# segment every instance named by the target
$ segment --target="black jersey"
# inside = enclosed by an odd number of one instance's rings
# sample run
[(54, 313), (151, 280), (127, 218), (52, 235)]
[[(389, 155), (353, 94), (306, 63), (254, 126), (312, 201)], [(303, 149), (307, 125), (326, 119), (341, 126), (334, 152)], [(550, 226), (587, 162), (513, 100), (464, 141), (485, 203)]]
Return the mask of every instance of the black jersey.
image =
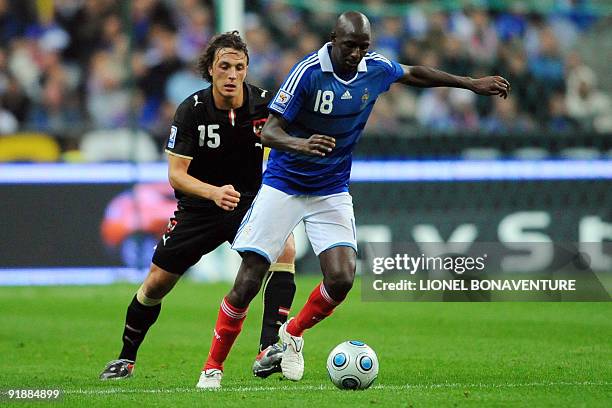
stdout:
[[(259, 135), (269, 113), (267, 107), (270, 100), (270, 92), (249, 84), (244, 83), (245, 101), (242, 107), (234, 110), (220, 110), (215, 106), (212, 95), (212, 87), (196, 92), (183, 101), (177, 109), (166, 146), (165, 152), (192, 160), (188, 168), (188, 174), (206, 183), (217, 186), (231, 185), (246, 198), (255, 196), (261, 184), (262, 173), (263, 148)], [(210, 207), (212, 201), (187, 195), (175, 189), (175, 195), (181, 207)]]

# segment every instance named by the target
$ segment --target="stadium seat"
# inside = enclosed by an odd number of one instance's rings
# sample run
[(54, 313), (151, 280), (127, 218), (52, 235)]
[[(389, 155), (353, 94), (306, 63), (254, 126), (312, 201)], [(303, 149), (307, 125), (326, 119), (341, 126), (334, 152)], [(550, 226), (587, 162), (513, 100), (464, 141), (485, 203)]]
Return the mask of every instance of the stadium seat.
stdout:
[(160, 155), (157, 147), (151, 136), (141, 130), (133, 131), (129, 129), (108, 129), (91, 131), (83, 136), (80, 147), (83, 157), (86, 161), (94, 162), (117, 161), (125, 161), (148, 162), (160, 160)]
[(463, 159), (472, 160), (490, 160), (499, 158), (501, 156), (501, 152), (497, 148), (479, 147), (475, 147), (471, 148), (467, 148), (463, 150), (461, 154)]
[(51, 136), (41, 133), (19, 133), (0, 137), (0, 162), (53, 162), (59, 160), (61, 151), (59, 144)]
[(572, 147), (570, 148), (566, 148), (560, 151), (560, 156), (567, 159), (582, 160), (594, 160), (600, 158), (601, 153), (598, 149), (586, 147)]
[(513, 158), (521, 160), (540, 160), (548, 158), (550, 152), (546, 149), (538, 147), (525, 147), (514, 150), (512, 154)]

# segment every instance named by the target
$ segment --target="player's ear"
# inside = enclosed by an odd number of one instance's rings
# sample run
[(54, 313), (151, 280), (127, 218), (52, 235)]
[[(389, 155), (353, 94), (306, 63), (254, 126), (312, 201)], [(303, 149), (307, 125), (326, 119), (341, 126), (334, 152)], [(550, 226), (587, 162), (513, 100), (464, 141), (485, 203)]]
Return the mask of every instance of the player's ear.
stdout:
[(208, 67), (208, 72), (211, 78), (212, 78), (213, 74), (212, 76), (213, 69), (212, 71), (212, 65)]

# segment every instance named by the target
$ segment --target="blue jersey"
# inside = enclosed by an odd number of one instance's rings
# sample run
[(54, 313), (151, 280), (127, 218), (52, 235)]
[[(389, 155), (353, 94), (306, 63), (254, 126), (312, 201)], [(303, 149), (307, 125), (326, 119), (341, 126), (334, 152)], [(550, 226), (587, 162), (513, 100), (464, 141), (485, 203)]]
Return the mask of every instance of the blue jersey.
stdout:
[(330, 42), (317, 52), (311, 54), (295, 65), (274, 98), (268, 106), (271, 112), (280, 116), (289, 124), (285, 132), (295, 137), (308, 138), (314, 134), (328, 135), (335, 138), (337, 146), (323, 157), (305, 155), (272, 149), (263, 179), (263, 183), (291, 195), (328, 195), (348, 191), (353, 150), (364, 128), (378, 96), (389, 89), (390, 85), (403, 75), (403, 70), (399, 64), (373, 52), (367, 53), (358, 66), (357, 72), (352, 79), (343, 80), (334, 73), (330, 55), (331, 46)]

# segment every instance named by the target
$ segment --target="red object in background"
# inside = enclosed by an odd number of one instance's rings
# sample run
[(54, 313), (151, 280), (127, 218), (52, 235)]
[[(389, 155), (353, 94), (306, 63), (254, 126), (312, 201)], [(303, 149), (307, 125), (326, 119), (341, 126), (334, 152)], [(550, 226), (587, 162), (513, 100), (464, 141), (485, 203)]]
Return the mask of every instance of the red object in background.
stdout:
[(176, 209), (176, 201), (172, 188), (166, 183), (137, 184), (132, 189), (122, 193), (111, 200), (106, 209), (104, 218), (101, 225), (101, 233), (104, 243), (111, 247), (116, 247), (123, 243), (128, 237), (135, 235), (149, 235), (158, 240), (166, 229), (169, 219)]

